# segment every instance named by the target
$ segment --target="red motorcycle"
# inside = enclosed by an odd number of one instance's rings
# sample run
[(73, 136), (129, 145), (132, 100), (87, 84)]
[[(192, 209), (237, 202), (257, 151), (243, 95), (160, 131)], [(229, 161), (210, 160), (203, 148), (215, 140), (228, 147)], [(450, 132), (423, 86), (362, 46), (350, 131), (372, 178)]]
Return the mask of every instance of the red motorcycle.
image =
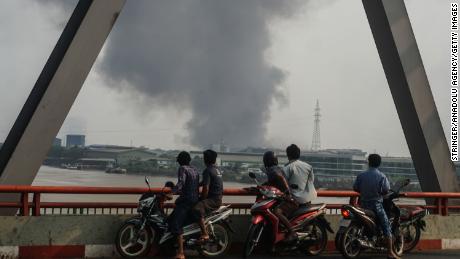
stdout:
[[(251, 208), (252, 221), (247, 236), (244, 249), (244, 257), (247, 258), (262, 241), (264, 237), (268, 237), (268, 241), (275, 252), (294, 251), (300, 251), (308, 255), (317, 255), (324, 251), (326, 247), (328, 238), (327, 231), (334, 233), (324, 216), (326, 209), (326, 204), (301, 205), (298, 210), (291, 214), (289, 219), (292, 226), (297, 235), (297, 240), (290, 242), (283, 242), (287, 234), (287, 230), (279, 222), (278, 218), (272, 211), (279, 203), (285, 199), (285, 194), (276, 188), (271, 186), (264, 186), (259, 184), (254, 173), (248, 175), (256, 181), (257, 187), (251, 188), (258, 193), (258, 197), (255, 203)], [(298, 187), (293, 185), (290, 187), (295, 189)]]

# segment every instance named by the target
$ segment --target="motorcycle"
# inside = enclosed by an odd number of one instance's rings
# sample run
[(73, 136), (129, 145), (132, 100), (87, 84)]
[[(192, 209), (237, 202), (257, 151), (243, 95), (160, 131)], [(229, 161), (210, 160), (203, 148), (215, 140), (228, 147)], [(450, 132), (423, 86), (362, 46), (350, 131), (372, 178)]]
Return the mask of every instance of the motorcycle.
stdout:
[[(346, 258), (356, 258), (364, 250), (369, 249), (382, 252), (387, 250), (384, 236), (374, 212), (370, 210), (365, 209), (352, 205), (343, 205), (341, 209), (342, 218), (339, 227), (335, 240), (336, 247), (342, 254)], [(400, 224), (400, 217), (401, 213), (399, 208), (394, 202), (395, 199), (403, 196), (399, 191), (410, 183), (409, 179), (402, 182), (397, 190), (391, 190), (388, 194), (384, 196), (383, 206), (388, 216), (393, 236), (393, 248), (396, 255), (401, 256), (404, 251), (404, 238)]]
[(419, 241), (421, 236), (421, 231), (425, 231), (426, 223), (424, 217), (429, 214), (428, 210), (424, 209), (420, 207), (413, 208), (401, 208), (401, 230), (403, 234), (404, 238), (404, 252), (409, 252), (415, 248)]
[[(252, 190), (258, 193), (259, 197), (251, 208), (252, 219), (245, 243), (243, 256), (247, 258), (260, 243), (263, 237), (270, 237), (269, 242), (274, 251), (301, 251), (308, 255), (317, 255), (325, 250), (327, 243), (327, 231), (334, 233), (324, 216), (326, 209), (324, 204), (316, 204), (308, 206), (302, 206), (289, 217), (290, 222), (297, 235), (297, 240), (290, 242), (283, 242), (288, 230), (280, 228), (278, 217), (271, 211), (284, 199), (286, 195), (276, 188), (271, 186), (260, 185), (254, 173), (249, 173), (250, 177), (255, 180), (257, 187), (252, 187)], [(262, 235), (263, 231), (268, 231), (267, 235)], [(299, 186), (293, 185), (290, 187), (295, 189)]]
[[(115, 242), (117, 250), (122, 257), (129, 258), (136, 258), (146, 256), (152, 249), (153, 245), (161, 247), (166, 251), (171, 251), (175, 244), (176, 240), (168, 230), (167, 216), (163, 209), (163, 205), (166, 200), (172, 199), (172, 195), (163, 193), (166, 187), (173, 189), (174, 185), (171, 181), (166, 183), (162, 193), (154, 194), (151, 190), (149, 180), (146, 176), (145, 181), (150, 190), (139, 198), (138, 215), (125, 221), (119, 230)], [(205, 217), (205, 222), (210, 238), (204, 243), (199, 240), (201, 231), (197, 223), (190, 223), (183, 227), (184, 245), (186, 248), (198, 251), (202, 256), (211, 257), (220, 256), (229, 250), (232, 238), (230, 232), (233, 232), (227, 220), (231, 212), (229, 205), (221, 207)]]

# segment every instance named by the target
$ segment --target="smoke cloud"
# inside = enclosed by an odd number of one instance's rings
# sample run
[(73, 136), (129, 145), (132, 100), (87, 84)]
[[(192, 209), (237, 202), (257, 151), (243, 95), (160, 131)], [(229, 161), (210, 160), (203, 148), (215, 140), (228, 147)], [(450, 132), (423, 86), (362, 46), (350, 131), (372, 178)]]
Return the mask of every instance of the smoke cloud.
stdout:
[[(271, 45), (269, 27), (274, 18), (287, 18), (295, 14), (309, 0), (195, 0), (191, 1), (175, 0), (137, 0), (127, 2), (106, 44), (106, 51), (97, 68), (110, 86), (136, 92), (151, 100), (151, 104), (142, 103), (142, 109), (153, 109), (165, 106), (173, 106), (180, 110), (185, 110), (192, 115), (186, 126), (189, 133), (188, 143), (200, 147), (204, 147), (223, 140), (232, 147), (259, 146), (265, 145), (266, 124), (270, 118), (270, 107), (274, 100), (281, 104), (288, 102), (283, 92), (283, 83), (287, 75), (279, 68), (266, 62), (266, 51)], [(76, 1), (40, 0), (44, 3), (53, 3), (65, 10), (71, 10), (76, 5)]]
[[(107, 44), (105, 55), (98, 68), (113, 86), (133, 88), (140, 93), (151, 98), (152, 106), (144, 108), (153, 109), (153, 105), (171, 105), (191, 112), (192, 117), (187, 124), (190, 136), (190, 144), (201, 147), (223, 140), (233, 146), (263, 145), (267, 122), (270, 116), (269, 107), (275, 99), (283, 100), (282, 83), (286, 76), (282, 70), (267, 63), (265, 53), (270, 44), (269, 23), (273, 17), (290, 17), (301, 5), (298, 1), (260, 0), (198, 0), (190, 1), (168, 0), (155, 1), (127, 1)], [(126, 82), (126, 84), (118, 84), (113, 82)]]

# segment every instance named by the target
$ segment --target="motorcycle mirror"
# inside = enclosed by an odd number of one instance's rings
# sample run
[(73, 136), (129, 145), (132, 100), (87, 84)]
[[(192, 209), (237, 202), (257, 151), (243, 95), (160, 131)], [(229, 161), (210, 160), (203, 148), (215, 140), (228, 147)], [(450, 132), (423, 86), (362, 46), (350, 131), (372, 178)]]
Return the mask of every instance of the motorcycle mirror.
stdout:
[(403, 186), (405, 186), (409, 185), (410, 181), (410, 179), (405, 179), (403, 183)]
[(296, 184), (292, 184), (290, 185), (291, 189), (294, 189), (295, 190), (299, 188), (300, 187)]
[(168, 181), (165, 183), (165, 187), (172, 188), (174, 188), (174, 183), (170, 181)]
[(255, 173), (251, 172), (248, 174), (250, 178), (255, 179), (256, 179), (256, 177)]
[(395, 192), (399, 192), (398, 193), (400, 192), (402, 188), (407, 187), (405, 186), (409, 185), (410, 181), (410, 179), (406, 179), (404, 180), (398, 181), (396, 185), (396, 186), (400, 186), (398, 187), (397, 187)]
[(145, 182), (148, 186), (150, 191), (151, 186), (150, 188), (150, 185), (149, 178), (146, 176), (145, 177)]

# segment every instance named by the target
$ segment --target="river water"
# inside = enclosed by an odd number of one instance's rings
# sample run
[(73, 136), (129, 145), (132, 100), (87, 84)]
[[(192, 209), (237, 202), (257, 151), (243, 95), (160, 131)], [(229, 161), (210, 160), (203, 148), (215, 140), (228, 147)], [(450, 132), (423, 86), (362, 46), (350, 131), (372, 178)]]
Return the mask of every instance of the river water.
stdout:
[[(42, 165), (32, 185), (37, 186), (79, 186), (102, 187), (146, 187), (144, 180), (144, 176), (140, 175), (124, 174), (110, 174), (102, 171), (82, 170), (73, 170), (43, 166)], [(78, 202), (137, 202), (139, 195), (123, 195), (87, 194), (48, 194), (42, 196), (42, 201), (55, 201)], [(177, 181), (176, 177), (158, 176), (149, 176), (152, 187), (162, 187), (166, 181)], [(313, 202), (316, 203), (343, 204), (348, 202), (348, 198), (339, 198), (319, 197)], [(254, 197), (246, 197), (226, 196), (223, 202), (250, 203), (254, 203)], [(239, 188), (251, 186), (250, 184), (239, 183), (235, 182), (224, 182), (224, 188)], [(421, 203), (414, 200), (405, 200), (404, 203)]]

